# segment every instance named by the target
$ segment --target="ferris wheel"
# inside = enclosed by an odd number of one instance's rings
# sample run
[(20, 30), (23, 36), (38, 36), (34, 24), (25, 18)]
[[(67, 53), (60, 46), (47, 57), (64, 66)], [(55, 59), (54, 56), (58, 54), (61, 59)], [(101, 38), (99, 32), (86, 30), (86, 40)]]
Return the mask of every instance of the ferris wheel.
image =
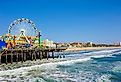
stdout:
[(12, 22), (9, 27), (8, 30), (8, 34), (19, 36), (21, 33), (27, 36), (36, 36), (38, 32), (38, 31), (35, 24), (30, 20), (26, 18), (20, 18), (22, 19), (18, 19)]

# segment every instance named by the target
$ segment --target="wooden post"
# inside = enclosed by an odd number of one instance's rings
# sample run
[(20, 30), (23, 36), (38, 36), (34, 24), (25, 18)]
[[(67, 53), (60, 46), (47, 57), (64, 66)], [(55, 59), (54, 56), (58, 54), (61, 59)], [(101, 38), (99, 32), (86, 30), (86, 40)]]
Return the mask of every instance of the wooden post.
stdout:
[(59, 52), (60, 58), (62, 58), (60, 53)]
[(16, 63), (18, 63), (18, 57), (19, 53), (17, 51), (16, 53)]
[(5, 54), (6, 60), (6, 65), (8, 63), (7, 60), (7, 50)]
[(31, 49), (29, 52), (29, 59), (31, 59), (31, 54), (32, 56), (31, 51)]
[(1, 60), (2, 53), (1, 55), (0, 53), (0, 65), (2, 63)]
[(40, 54), (40, 61), (43, 57), (43, 51), (41, 51)]
[(54, 60), (54, 51), (52, 51), (52, 57)]
[(4, 52), (0, 51), (0, 65), (2, 62), (1, 58), (4, 53), (5, 52), (7, 51), (2, 51)]
[(41, 54), (41, 52), (39, 50), (38, 54), (40, 55), (38, 57), (41, 61), (41, 56), (40, 58)]
[(21, 54), (22, 53), (18, 52), (18, 61), (20, 61)]
[(11, 55), (10, 53), (11, 57), (11, 65), (13, 62), (13, 56), (14, 52), (13, 54), (11, 50)]
[(65, 53), (63, 51), (63, 58), (65, 58)]
[(34, 53), (34, 58), (36, 62), (36, 56), (37, 54), (35, 50)]
[(23, 53), (23, 63), (25, 61), (24, 58), (25, 58), (24, 55), (24, 50)]
[(23, 52), (23, 57), (24, 55), (23, 59), (24, 57), (24, 63), (26, 60), (26, 53)]
[(45, 57), (45, 51), (43, 51), (43, 57)]
[(47, 56), (47, 61), (48, 59), (48, 53), (49, 52), (45, 51), (45, 55)]
[(23, 50), (21, 50), (21, 60), (22, 58), (21, 62), (23, 63)]
[(40, 52), (38, 51), (36, 52), (37, 54), (36, 58), (38, 59), (40, 55)]
[(40, 51), (39, 53), (40, 61), (42, 58), (42, 51)]
[(31, 54), (31, 59), (33, 62), (33, 51)]

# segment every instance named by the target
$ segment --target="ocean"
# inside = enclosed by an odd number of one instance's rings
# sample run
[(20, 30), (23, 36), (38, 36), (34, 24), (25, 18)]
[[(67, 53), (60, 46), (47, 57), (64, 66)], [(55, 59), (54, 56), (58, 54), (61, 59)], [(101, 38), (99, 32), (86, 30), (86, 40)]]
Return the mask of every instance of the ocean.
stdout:
[[(62, 58), (60, 62), (59, 58), (58, 61), (54, 62), (45, 63), (31, 66), (26, 67), (22, 67), (9, 70), (0, 71), (0, 82), (4, 81), (7, 82), (121, 82), (121, 49), (110, 49), (106, 50), (100, 50), (84, 51), (80, 51), (76, 53), (66, 53), (65, 57), (62, 61)], [(49, 61), (48, 59), (47, 61)]]

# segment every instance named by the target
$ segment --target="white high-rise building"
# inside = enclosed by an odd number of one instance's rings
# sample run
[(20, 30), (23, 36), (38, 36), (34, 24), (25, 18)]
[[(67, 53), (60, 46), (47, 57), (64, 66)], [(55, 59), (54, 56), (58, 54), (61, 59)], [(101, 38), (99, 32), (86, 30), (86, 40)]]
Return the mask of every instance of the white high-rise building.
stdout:
[(53, 41), (47, 39), (43, 42), (45, 43), (47, 47), (56, 47), (56, 46)]
[(119, 42), (120, 47), (121, 46), (121, 42)]

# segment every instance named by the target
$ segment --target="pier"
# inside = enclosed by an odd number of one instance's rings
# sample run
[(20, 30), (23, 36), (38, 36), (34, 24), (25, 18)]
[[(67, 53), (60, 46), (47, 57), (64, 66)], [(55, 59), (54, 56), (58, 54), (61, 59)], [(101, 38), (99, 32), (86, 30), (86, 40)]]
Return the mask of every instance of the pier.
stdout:
[(50, 58), (54, 58), (52, 59), (57, 58), (60, 56), (58, 55), (55, 56), (54, 52), (63, 52), (63, 51), (67, 49), (65, 48), (47, 48), (45, 49), (15, 49), (1, 50), (0, 53), (0, 64), (5, 63), (7, 64), (10, 63), (12, 64), (14, 62), (18, 63), (16, 62), (24, 62), (28, 60), (32, 60), (31, 61), (35, 60), (35, 62), (38, 58), (39, 59), (41, 60), (46, 58), (48, 60)]
[[(60, 46), (58, 47), (56, 43), (54, 41), (46, 39), (47, 40), (43, 40), (43, 38), (41, 34), (41, 31), (37, 29), (37, 28), (33, 21), (30, 20), (26, 18), (22, 18), (15, 20), (13, 22), (12, 21), (8, 28), (8, 33), (5, 34), (0, 37), (0, 64), (4, 63), (9, 64), (7, 63), (20, 62), (24, 62), (28, 60), (32, 60), (31, 61), (39, 59), (41, 60), (46, 58), (48, 60), (50, 58), (54, 58), (52, 59), (60, 57), (61, 58), (59, 51), (60, 52), (62, 52), (67, 49), (65, 48)], [(58, 55), (57, 54), (56, 52), (58, 52)], [(29, 30), (27, 29), (30, 28)]]

